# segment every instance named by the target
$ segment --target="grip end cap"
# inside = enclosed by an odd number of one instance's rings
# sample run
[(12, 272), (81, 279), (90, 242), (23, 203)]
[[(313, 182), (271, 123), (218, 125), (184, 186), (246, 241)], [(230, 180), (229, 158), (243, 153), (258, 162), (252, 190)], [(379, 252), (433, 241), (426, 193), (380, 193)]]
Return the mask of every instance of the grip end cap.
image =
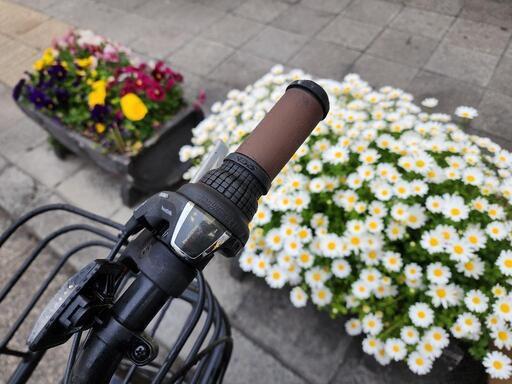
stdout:
[(286, 90), (293, 88), (299, 88), (304, 90), (312, 95), (320, 104), (323, 111), (323, 115), (322, 120), (326, 117), (329, 111), (330, 107), (328, 95), (322, 87), (314, 81), (310, 80), (300, 79), (302, 80), (296, 80), (289, 84)]

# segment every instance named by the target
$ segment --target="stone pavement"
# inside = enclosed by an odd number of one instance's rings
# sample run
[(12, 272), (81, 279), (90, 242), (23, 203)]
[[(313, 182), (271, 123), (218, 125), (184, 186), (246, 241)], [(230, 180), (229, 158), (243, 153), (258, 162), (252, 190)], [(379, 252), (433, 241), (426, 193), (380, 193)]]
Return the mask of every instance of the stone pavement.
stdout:
[[(188, 95), (194, 98), (200, 88), (207, 90), (208, 105), (223, 98), (229, 89), (250, 84), (276, 63), (301, 68), (316, 76), (340, 79), (348, 72), (356, 72), (375, 86), (390, 84), (410, 91), (419, 100), (432, 95), (441, 101), (436, 110), (451, 113), (458, 104), (477, 107), (481, 115), (472, 125), (473, 132), (490, 137), (507, 148), (512, 148), (512, 2), (500, 0), (102, 0), (0, 0), (0, 164), (0, 206), (13, 218), (32, 207), (48, 202), (67, 201), (119, 220), (127, 217), (130, 211), (121, 205), (118, 193), (119, 181), (74, 157), (63, 162), (57, 159), (47, 145), (44, 132), (19, 112), (10, 97), (10, 89), (52, 39), (74, 26), (88, 28), (126, 44), (142, 56), (165, 59), (184, 73)], [(339, 321), (333, 321), (310, 308), (300, 310), (292, 309), (284, 292), (275, 292), (251, 277), (241, 283), (228, 276), (228, 263), (219, 259), (207, 268), (207, 276), (234, 325), (235, 353), (225, 382), (333, 383), (356, 382), (345, 374), (356, 366), (365, 372), (371, 369), (361, 363)], [(51, 225), (61, 223), (60, 216), (51, 223), (36, 223), (31, 229), (38, 236)], [(70, 244), (61, 240), (53, 249), (59, 253)], [(378, 372), (368, 376), (367, 382), (379, 382)], [(0, 216), (0, 227), (4, 227), (8, 217)]]

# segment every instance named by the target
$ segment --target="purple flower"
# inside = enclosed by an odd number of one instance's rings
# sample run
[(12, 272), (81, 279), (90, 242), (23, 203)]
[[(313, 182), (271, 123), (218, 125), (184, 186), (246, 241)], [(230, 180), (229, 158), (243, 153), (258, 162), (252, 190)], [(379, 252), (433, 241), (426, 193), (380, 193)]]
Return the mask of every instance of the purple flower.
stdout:
[(41, 89), (33, 87), (29, 87), (28, 92), (28, 98), (38, 109), (44, 107), (48, 104), (49, 100), (48, 96), (44, 93)]
[(93, 121), (98, 122), (104, 122), (108, 114), (108, 109), (105, 105), (95, 105), (91, 112), (91, 117)]
[(58, 81), (62, 80), (66, 78), (67, 72), (66, 70), (63, 66), (59, 64), (55, 64), (47, 69), (48, 73), (52, 79), (58, 80)]
[(67, 107), (69, 101), (69, 97), (70, 95), (68, 90), (61, 88), (57, 88), (55, 91), (55, 96), (57, 100), (58, 104), (64, 107)]

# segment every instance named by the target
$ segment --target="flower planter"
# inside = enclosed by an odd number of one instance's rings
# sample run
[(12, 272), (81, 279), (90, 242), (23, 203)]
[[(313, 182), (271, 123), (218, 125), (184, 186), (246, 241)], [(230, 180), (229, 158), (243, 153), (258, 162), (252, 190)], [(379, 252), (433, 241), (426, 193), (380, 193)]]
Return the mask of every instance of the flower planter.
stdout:
[(124, 203), (130, 206), (134, 204), (145, 195), (164, 189), (181, 182), (183, 173), (188, 169), (189, 164), (180, 162), (179, 157), (179, 150), (181, 146), (190, 143), (192, 135), (191, 129), (197, 125), (204, 117), (202, 110), (196, 107), (185, 107), (159, 129), (153, 137), (145, 142), (143, 148), (135, 155), (131, 156), (112, 153), (106, 153), (95, 143), (64, 125), (57, 119), (47, 116), (33, 107), (16, 100), (19, 107), (25, 114), (39, 125), (65, 149), (55, 147), (56, 154), (60, 157), (65, 157), (67, 151), (71, 152), (89, 160), (105, 171), (126, 178), (121, 190), (121, 196)]

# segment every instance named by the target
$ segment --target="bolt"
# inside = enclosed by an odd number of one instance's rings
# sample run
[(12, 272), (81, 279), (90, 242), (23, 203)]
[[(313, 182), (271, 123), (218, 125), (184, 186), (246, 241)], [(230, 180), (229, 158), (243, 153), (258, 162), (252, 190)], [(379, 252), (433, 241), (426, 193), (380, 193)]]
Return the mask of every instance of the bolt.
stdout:
[(140, 344), (134, 349), (134, 353), (133, 354), (135, 359), (139, 361), (141, 361), (147, 359), (149, 356), (149, 350), (146, 345)]

